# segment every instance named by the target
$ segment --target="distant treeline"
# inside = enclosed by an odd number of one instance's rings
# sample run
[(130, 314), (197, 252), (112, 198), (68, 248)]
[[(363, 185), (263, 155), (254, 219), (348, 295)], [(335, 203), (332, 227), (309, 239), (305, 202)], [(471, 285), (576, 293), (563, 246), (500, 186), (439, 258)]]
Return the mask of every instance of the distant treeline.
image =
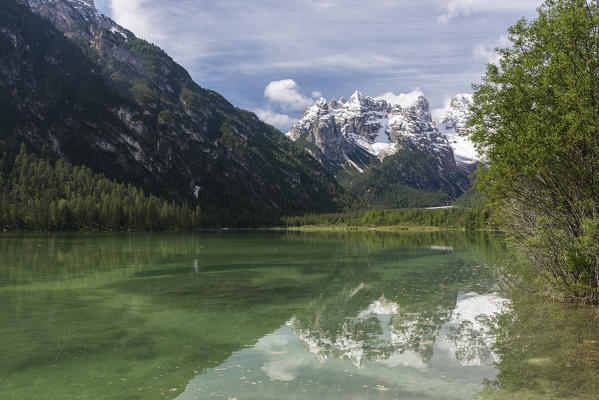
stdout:
[(491, 228), (489, 220), (489, 212), (483, 208), (448, 208), (444, 209), (410, 209), (388, 210), (370, 210), (362, 212), (357, 212), (338, 214), (314, 214), (285, 218), (286, 227), (313, 226), (336, 226), (359, 227), (374, 227), (403, 225), (412, 226), (426, 226), (442, 228), (451, 228), (473, 230)]
[(5, 153), (0, 159), (0, 230), (70, 231), (93, 230), (115, 231), (120, 230), (193, 230), (200, 226), (200, 208), (192, 209), (185, 205), (180, 205), (152, 196), (145, 195), (143, 191), (131, 185), (120, 184), (108, 179), (102, 175), (93, 173), (89, 168), (74, 166), (62, 160), (52, 163), (27, 153), (23, 145), (19, 154), (11, 161)]

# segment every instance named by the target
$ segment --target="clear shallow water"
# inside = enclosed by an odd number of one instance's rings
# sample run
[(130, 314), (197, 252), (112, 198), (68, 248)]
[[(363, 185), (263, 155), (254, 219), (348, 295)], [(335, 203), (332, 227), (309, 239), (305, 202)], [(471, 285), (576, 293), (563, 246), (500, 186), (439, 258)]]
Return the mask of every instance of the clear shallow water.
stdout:
[(5, 236), (0, 238), (0, 388), (1, 399), (377, 399), (555, 398), (594, 399), (599, 388), (599, 317), (593, 309), (557, 304), (538, 297), (513, 275), (513, 262), (499, 237), (458, 233), (374, 233), (331, 234), (231, 233), (193, 235), (41, 236)]

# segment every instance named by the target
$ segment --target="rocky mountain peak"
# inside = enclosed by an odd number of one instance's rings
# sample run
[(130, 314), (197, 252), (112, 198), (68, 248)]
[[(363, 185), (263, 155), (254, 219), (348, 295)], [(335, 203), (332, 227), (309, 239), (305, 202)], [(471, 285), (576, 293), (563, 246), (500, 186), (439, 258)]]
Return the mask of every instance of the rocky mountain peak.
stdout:
[(329, 104), (332, 109), (337, 109), (339, 105), (338, 101), (334, 98), (330, 100)]
[(327, 102), (325, 98), (322, 97), (318, 99), (315, 104), (316, 106), (323, 109), (327, 109), (328, 107)]
[(472, 105), (473, 101), (473, 95), (471, 94), (457, 94), (451, 101), (452, 108), (453, 107), (458, 107), (459, 104), (463, 104)]
[[(328, 103), (322, 98), (305, 110), (302, 117), (287, 135), (294, 141), (304, 139), (318, 148), (318, 155), (312, 147), (313, 154), (324, 163), (331, 164), (344, 165), (352, 158), (350, 153), (365, 154), (369, 157), (382, 159), (395, 153), (400, 149), (415, 149), (432, 154), (446, 154), (448, 159), (453, 159), (452, 150), (444, 136), (440, 134), (433, 123), (428, 100), (422, 95), (413, 106), (404, 108), (398, 105), (393, 105), (382, 99), (363, 95), (360, 91), (355, 91), (347, 101), (343, 98), (333, 99)], [(349, 164), (361, 171), (363, 169), (351, 163)]]
[(445, 193), (450, 198), (455, 198), (468, 189), (470, 184), (467, 177), (470, 171), (456, 162), (453, 150), (446, 136), (438, 130), (432, 119), (429, 101), (422, 95), (412, 105), (404, 107), (389, 102), (382, 98), (373, 98), (356, 91), (348, 99), (333, 99), (328, 103), (322, 98), (306, 109), (301, 118), (288, 133), (288, 137), (300, 144), (333, 174), (348, 180), (351, 190), (361, 195), (384, 199), (385, 206), (397, 206), (394, 199), (402, 196), (396, 191), (398, 184), (421, 190)]
[(423, 96), (419, 96), (419, 97), (415, 105), (409, 108), (414, 108), (416, 112), (417, 118), (426, 122), (427, 123), (432, 123), (432, 116), (430, 110), (430, 104), (428, 100)]
[[(75, 165), (86, 165), (112, 179), (142, 187), (146, 192), (201, 206), (203, 210), (227, 210), (227, 214), (257, 215), (262, 212), (271, 215), (321, 209), (336, 210), (342, 190), (316, 160), (249, 112), (242, 112), (217, 93), (202, 88), (193, 81), (187, 71), (158, 47), (138, 38), (96, 9), (91, 0), (17, 0), (5, 2), (0, 17), (0, 41), (4, 44), (0, 61), (0, 97), (7, 114), (15, 114), (2, 133), (13, 143), (25, 142), (32, 151), (66, 160)], [(326, 108), (324, 101), (322, 113), (325, 121)]]
[(471, 94), (459, 94), (451, 99), (449, 107), (443, 113), (440, 120), (441, 126), (445, 128), (445, 130), (455, 130), (456, 133), (460, 134), (464, 133), (471, 116), (470, 108), (474, 102)]
[(352, 102), (357, 102), (361, 103), (363, 101), (364, 97), (364, 96), (360, 91), (356, 90), (350, 97), (349, 101)]
[(129, 66), (139, 74), (144, 74), (142, 59), (132, 51), (126, 42), (137, 39), (134, 34), (121, 26), (95, 8), (93, 0), (17, 0), (17, 2), (27, 7), (34, 13), (51, 22), (53, 26), (68, 38), (80, 43), (88, 43), (104, 59), (112, 59)]
[(454, 150), (455, 155), (458, 162), (471, 165), (477, 163), (480, 159), (476, 150), (468, 135), (467, 127), (471, 117), (471, 113), (470, 108), (474, 102), (471, 94), (459, 94), (452, 98), (449, 104), (441, 116), (438, 125), (440, 130), (448, 139)]
[(415, 107), (419, 108), (427, 112), (430, 112), (430, 104), (427, 99), (423, 96), (421, 96), (423, 95), (419, 96), (417, 101), (415, 105)]
[[(107, 16), (95, 8), (94, 0), (15, 0), (19, 3), (30, 8), (32, 12), (48, 20), (61, 32), (70, 39), (90, 41), (95, 45), (96, 49), (102, 53), (117, 46), (114, 44), (107, 45), (103, 37), (106, 30), (122, 39), (126, 40), (135, 37), (133, 33), (120, 26)], [(133, 60), (123, 60), (128, 63)], [(117, 55), (115, 54), (108, 54), (111, 56)], [(102, 37), (103, 40), (98, 40)]]
[(349, 99), (344, 105), (344, 107), (357, 113), (365, 111), (365, 109), (367, 106), (365, 103), (365, 99), (362, 93), (358, 91), (355, 91)]

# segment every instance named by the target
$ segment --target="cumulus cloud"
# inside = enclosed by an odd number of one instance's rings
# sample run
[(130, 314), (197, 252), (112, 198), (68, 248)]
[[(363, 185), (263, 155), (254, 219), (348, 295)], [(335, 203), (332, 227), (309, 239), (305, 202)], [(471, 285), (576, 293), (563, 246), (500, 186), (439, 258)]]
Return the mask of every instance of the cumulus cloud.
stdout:
[(497, 64), (501, 58), (499, 54), (492, 49), (487, 48), (481, 43), (475, 45), (473, 49), (473, 55), (476, 61), (484, 61), (493, 64)]
[(331, 1), (321, 0), (302, 0), (303, 3), (309, 6), (314, 7), (318, 9), (326, 9), (337, 8), (341, 6), (337, 3)]
[(269, 82), (264, 91), (264, 95), (270, 102), (275, 103), (283, 109), (287, 111), (295, 111), (302, 110), (313, 103), (313, 100), (300, 93), (300, 88), (294, 80), (290, 79), (286, 79), (282, 80)]
[(501, 59), (501, 55), (494, 48), (505, 48), (510, 46), (511, 42), (507, 35), (502, 35), (499, 39), (496, 44), (493, 48), (489, 48), (484, 45), (480, 43), (476, 44), (473, 49), (473, 55), (475, 60), (493, 64), (498, 64)]
[(300, 111), (313, 104), (317, 98), (323, 97), (321, 91), (312, 91), (310, 98), (301, 92), (300, 87), (293, 79), (282, 79), (284, 80), (272, 81), (264, 88), (264, 96), (267, 100), (268, 104), (266, 108), (260, 108), (255, 111), (260, 119), (272, 125), (285, 132), (291, 128), (294, 123), (299, 120), (288, 114), (298, 115)]
[(432, 110), (431, 109), (431, 114), (434, 121), (441, 121), (442, 117), (443, 114), (450, 108), (452, 97), (445, 97), (443, 104), (443, 107), (436, 108)]
[(392, 105), (399, 105), (403, 108), (412, 106), (416, 104), (420, 96), (424, 96), (424, 93), (419, 89), (417, 88), (412, 91), (408, 93), (401, 93), (397, 95), (391, 92), (384, 93), (377, 97), (386, 101)]
[(440, 23), (447, 23), (451, 19), (460, 16), (466, 16), (470, 14), (477, 1), (478, 0), (452, 0), (447, 3), (446, 8), (446, 12), (438, 17), (437, 20)]
[(207, 56), (207, 39), (200, 35), (183, 34), (181, 30), (189, 27), (181, 26), (178, 22), (172, 23), (166, 21), (183, 21), (189, 16), (197, 13), (197, 5), (193, 1), (167, 2), (158, 6), (154, 0), (95, 0), (99, 4), (108, 3), (102, 6), (108, 8), (111, 16), (118, 24), (132, 31), (136, 36), (153, 43), (164, 49), (178, 62), (189, 68), (197, 60)]
[(298, 120), (289, 116), (289, 115), (278, 113), (269, 109), (259, 109), (254, 112), (263, 121), (274, 126), (284, 132), (288, 131), (293, 125)]
[(459, 17), (468, 16), (476, 12), (500, 12), (504, 11), (508, 12), (519, 11), (527, 11), (540, 5), (542, 1), (540, 0), (504, 0), (500, 1), (478, 0), (450, 0), (444, 7), (445, 12), (437, 17), (437, 23), (448, 23), (451, 19)]
[[(230, 0), (211, 1), (203, 0), (95, 0), (96, 6), (139, 36), (160, 46), (187, 69), (199, 85), (218, 91), (237, 106), (253, 110), (271, 110), (275, 114), (298, 117), (307, 102), (319, 96), (311, 91), (318, 90), (331, 97), (344, 96), (356, 89), (371, 94), (385, 93), (398, 87), (407, 88), (420, 87), (427, 95), (433, 107), (440, 107), (444, 96), (467, 90), (485, 72), (480, 62), (471, 62), (473, 49), (478, 42), (490, 47), (502, 32), (520, 16), (531, 16), (542, 0), (424, 0), (414, 1), (383, 0), (371, 2), (360, 0), (291, 0), (282, 2)], [(285, 106), (264, 96), (265, 83), (281, 77), (294, 77), (302, 86)], [(440, 21), (449, 21), (467, 14), (475, 16), (486, 23), (458, 24), (435, 24), (435, 17), (445, 15)]]
[(115, 21), (124, 27), (132, 31), (138, 36), (151, 41), (159, 41), (165, 38), (165, 34), (160, 27), (164, 26), (160, 22), (160, 14), (156, 8), (144, 7), (144, 0), (129, 0), (125, 1), (119, 0), (110, 0), (110, 7), (112, 12), (112, 16)]

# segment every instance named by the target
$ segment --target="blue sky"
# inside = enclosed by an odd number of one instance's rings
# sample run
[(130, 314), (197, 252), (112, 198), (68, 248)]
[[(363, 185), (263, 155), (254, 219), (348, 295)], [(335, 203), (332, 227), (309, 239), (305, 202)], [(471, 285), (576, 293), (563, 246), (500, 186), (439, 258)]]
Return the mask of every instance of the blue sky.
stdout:
[(261, 118), (285, 130), (300, 116), (303, 108), (321, 95), (328, 99), (350, 96), (356, 89), (373, 97), (388, 93), (423, 93), (429, 100), (433, 109), (440, 109), (454, 94), (471, 92), (471, 83), (479, 81), (484, 72), (486, 63), (494, 60), (493, 47), (506, 44), (506, 28), (521, 17), (534, 17), (540, 0), (254, 0), (95, 0), (96, 7), (139, 36), (160, 46), (187, 69), (199, 85), (219, 92), (235, 105), (258, 113)]

